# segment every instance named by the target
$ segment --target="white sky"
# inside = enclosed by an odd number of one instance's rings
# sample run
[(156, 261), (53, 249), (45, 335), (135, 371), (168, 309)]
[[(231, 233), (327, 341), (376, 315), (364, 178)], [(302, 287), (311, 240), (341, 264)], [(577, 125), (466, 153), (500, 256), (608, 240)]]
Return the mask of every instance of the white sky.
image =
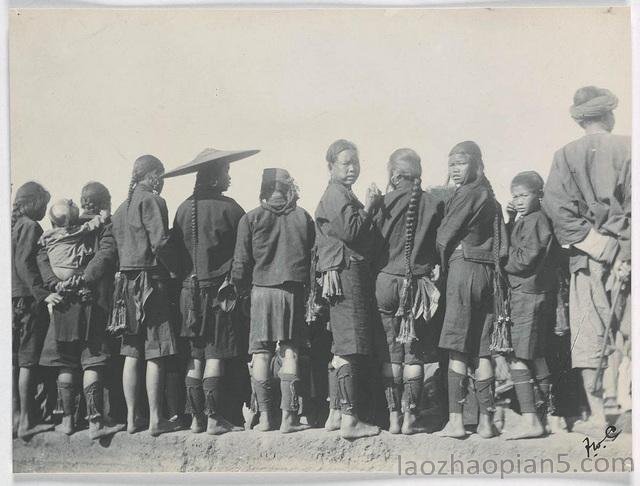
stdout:
[[(457, 141), (476, 140), (483, 150), (487, 173), (501, 202), (507, 201), (510, 178), (521, 170), (537, 170), (546, 178), (554, 150), (582, 134), (567, 113), (576, 88), (590, 84), (607, 87), (619, 96), (616, 133), (631, 133), (631, 59), (628, 9), (564, 9), (454, 10), (214, 10), (210, 9), (116, 10), (17, 10), (10, 13), (10, 95), (12, 178), (15, 187), (33, 178), (43, 183), (55, 198), (71, 197), (78, 202), (81, 186), (89, 180), (99, 180), (110, 188), (115, 206), (125, 199), (133, 160), (144, 152), (158, 156), (168, 169), (187, 162), (206, 146), (224, 149), (262, 149), (260, 154), (232, 165), (232, 186), (228, 194), (248, 210), (256, 206), (263, 167), (288, 168), (302, 189), (301, 205), (313, 213), (328, 179), (324, 157), (328, 145), (337, 138), (348, 138), (359, 146), (363, 170), (354, 190), (361, 198), (369, 181), (385, 188), (387, 156), (396, 148), (411, 147), (423, 157), (424, 185), (441, 184), (445, 178), (447, 153)], [(164, 192), (172, 219), (176, 206), (192, 192), (194, 175), (166, 180)]]

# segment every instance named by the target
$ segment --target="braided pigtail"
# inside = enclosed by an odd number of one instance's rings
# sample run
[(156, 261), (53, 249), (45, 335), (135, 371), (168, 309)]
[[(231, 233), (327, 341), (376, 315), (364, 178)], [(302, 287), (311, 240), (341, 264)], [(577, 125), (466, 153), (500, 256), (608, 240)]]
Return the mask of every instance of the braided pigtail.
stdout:
[(496, 199), (491, 184), (485, 179), (488, 188), (494, 201), (495, 207), (495, 213), (493, 221), (493, 241), (492, 252), (494, 264), (494, 324), (491, 337), (490, 352), (501, 354), (507, 354), (513, 352), (511, 341), (511, 325), (509, 305), (509, 293), (507, 287), (506, 280), (500, 259), (500, 250), (502, 245), (501, 216), (501, 208)]
[(130, 182), (128, 190), (127, 201), (127, 209), (130, 205), (131, 201), (135, 188), (137, 184), (137, 178), (134, 176), (132, 176)]
[(405, 274), (400, 295), (400, 303), (395, 317), (402, 317), (400, 329), (396, 341), (403, 343), (409, 343), (416, 339), (415, 328), (414, 324), (415, 318), (413, 310), (413, 276), (411, 262), (414, 247), (418, 213), (418, 204), (421, 192), (421, 179), (417, 176), (413, 182), (405, 219), (405, 237), (404, 252)]
[(201, 315), (200, 308), (200, 288), (197, 273), (197, 260), (199, 235), (198, 226), (198, 182), (196, 182), (193, 193), (191, 203), (191, 216), (192, 252), (192, 273), (190, 277), (191, 287), (191, 305), (188, 311), (187, 322), (188, 327), (195, 330), (199, 328)]

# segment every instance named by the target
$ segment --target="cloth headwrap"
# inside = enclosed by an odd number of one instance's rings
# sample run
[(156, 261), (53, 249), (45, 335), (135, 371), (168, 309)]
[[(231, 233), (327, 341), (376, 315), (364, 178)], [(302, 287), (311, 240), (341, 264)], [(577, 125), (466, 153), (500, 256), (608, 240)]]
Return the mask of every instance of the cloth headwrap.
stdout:
[(288, 171), (284, 169), (276, 168), (268, 168), (263, 170), (261, 190), (261, 194), (267, 195), (273, 191), (275, 187), (276, 183), (280, 183), (288, 185), (291, 185), (292, 181), (293, 181)]
[(337, 158), (338, 154), (345, 150), (350, 150), (357, 151), (357, 148), (354, 143), (344, 139), (339, 139), (331, 144), (327, 152), (326, 157), (327, 162), (333, 164)]
[(573, 119), (577, 121), (581, 121), (585, 119), (599, 117), (614, 110), (618, 104), (618, 99), (612, 92), (607, 89), (597, 88), (594, 87), (592, 93), (595, 95), (581, 104), (575, 104), (570, 107), (570, 113)]
[(464, 183), (470, 183), (477, 179), (484, 170), (484, 166), (481, 149), (474, 141), (464, 141), (455, 145), (451, 150), (448, 157), (458, 154), (463, 154), (469, 157), (469, 162), (472, 166), (470, 171), (467, 173), (467, 177)]
[(24, 184), (17, 189), (15, 197), (15, 202), (17, 203), (29, 201), (35, 198), (44, 197), (48, 200), (49, 198), (49, 194), (40, 184), (36, 182), (31, 181)]
[(159, 159), (152, 155), (144, 155), (137, 158), (134, 163), (133, 172), (133, 176), (138, 179), (143, 177), (150, 172), (160, 169), (160, 170), (164, 170), (164, 167), (162, 163)]
[[(268, 168), (263, 170), (260, 198), (262, 207), (276, 214), (285, 214), (291, 211), (296, 206), (296, 202), (299, 198), (297, 186), (287, 170), (278, 168)], [(286, 194), (280, 195), (273, 194), (276, 188), (278, 183), (288, 187)]]

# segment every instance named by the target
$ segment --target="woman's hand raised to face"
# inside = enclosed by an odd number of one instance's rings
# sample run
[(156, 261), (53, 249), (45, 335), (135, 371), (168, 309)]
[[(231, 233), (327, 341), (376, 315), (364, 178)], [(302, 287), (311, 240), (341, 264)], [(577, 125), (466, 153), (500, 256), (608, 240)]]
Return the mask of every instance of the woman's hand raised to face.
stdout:
[(367, 189), (365, 201), (365, 211), (369, 212), (374, 209), (379, 205), (382, 200), (382, 194), (381, 192), (375, 183), (372, 183)]

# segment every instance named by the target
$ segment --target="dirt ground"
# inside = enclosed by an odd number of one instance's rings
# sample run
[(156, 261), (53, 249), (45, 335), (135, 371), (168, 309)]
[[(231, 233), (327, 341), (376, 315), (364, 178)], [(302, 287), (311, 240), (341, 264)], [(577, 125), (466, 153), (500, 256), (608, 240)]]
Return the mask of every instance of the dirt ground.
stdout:
[[(499, 437), (485, 440), (473, 435), (464, 440), (437, 437), (430, 434), (407, 436), (392, 435), (385, 431), (378, 436), (351, 442), (340, 438), (337, 432), (328, 433), (319, 428), (287, 435), (275, 431), (264, 433), (245, 431), (215, 437), (182, 431), (154, 438), (143, 432), (132, 435), (122, 432), (101, 443), (90, 440), (87, 431), (81, 431), (70, 437), (55, 431), (34, 436), (28, 443), (14, 439), (13, 460), (14, 472), (182, 472), (231, 471), (322, 471), (379, 472), (411, 474), (420, 474), (421, 464), (425, 474), (435, 474), (434, 466), (449, 476), (452, 459), (466, 461), (462, 467), (470, 474), (474, 466), (472, 460), (487, 463), (488, 473), (493, 468), (492, 461), (512, 460), (514, 472), (518, 466), (526, 473), (525, 467), (536, 467), (536, 472), (548, 472), (552, 461), (556, 472), (580, 472), (597, 469), (610, 472), (623, 470), (622, 462), (613, 459), (631, 457), (631, 434), (622, 433), (613, 441), (605, 441), (596, 456), (586, 460), (584, 436), (576, 433), (561, 433), (538, 439), (507, 441)], [(604, 435), (592, 438), (592, 442), (598, 442)], [(434, 461), (449, 461), (444, 466)], [(541, 466), (542, 459), (550, 460)]]

